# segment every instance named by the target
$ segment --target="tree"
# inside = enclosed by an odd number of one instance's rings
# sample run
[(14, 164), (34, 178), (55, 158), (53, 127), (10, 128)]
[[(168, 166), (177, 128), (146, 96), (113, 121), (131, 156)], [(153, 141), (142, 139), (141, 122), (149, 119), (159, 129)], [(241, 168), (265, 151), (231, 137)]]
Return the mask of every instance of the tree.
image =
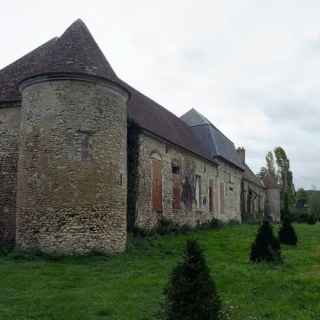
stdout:
[(274, 157), (272, 152), (269, 151), (266, 156), (267, 170), (270, 176), (271, 175), (272, 177), (276, 177), (276, 170)]
[(314, 191), (310, 191), (309, 206), (309, 214), (314, 218), (312, 219), (316, 221), (319, 220), (320, 216), (320, 192), (313, 190)]
[(293, 227), (289, 218), (285, 218), (282, 222), (282, 225), (279, 231), (279, 241), (282, 243), (289, 245), (296, 245), (298, 241), (298, 239), (296, 233)]
[(288, 193), (284, 193), (283, 200), (283, 208), (281, 210), (281, 220), (283, 221), (287, 219), (291, 219), (290, 215), (289, 204)]
[(256, 238), (251, 247), (250, 260), (255, 263), (264, 261), (271, 262), (281, 262), (281, 249), (280, 244), (278, 239), (274, 236), (272, 227), (269, 222), (265, 220), (261, 226), (259, 227), (258, 232)]
[(215, 284), (211, 276), (202, 251), (198, 244), (195, 240), (189, 240), (186, 246), (183, 261), (176, 266), (171, 274), (169, 282), (165, 291), (164, 318), (167, 320), (212, 320), (219, 319), (219, 315), (221, 307), (220, 299), (217, 293)]
[(281, 189), (282, 203), (284, 199), (283, 197), (286, 192), (288, 195), (289, 204), (290, 206), (294, 204), (295, 202), (295, 191), (293, 181), (293, 174), (291, 170), (290, 172), (290, 162), (285, 151), (282, 147), (275, 147), (274, 152), (278, 169), (277, 171), (278, 179), (281, 185)]
[(296, 193), (296, 200), (299, 201), (304, 201), (302, 202), (307, 203), (308, 201), (308, 195), (306, 191), (305, 192), (304, 188), (299, 188)]
[(261, 179), (259, 180), (263, 180), (263, 179), (268, 173), (268, 169), (265, 167), (261, 167), (260, 171), (259, 172), (258, 174), (257, 172), (257, 176)]

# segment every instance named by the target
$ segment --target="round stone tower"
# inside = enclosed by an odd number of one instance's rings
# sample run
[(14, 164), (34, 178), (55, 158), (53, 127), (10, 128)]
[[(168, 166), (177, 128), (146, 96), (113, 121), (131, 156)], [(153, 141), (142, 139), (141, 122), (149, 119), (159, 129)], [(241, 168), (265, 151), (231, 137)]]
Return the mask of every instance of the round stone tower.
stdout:
[(112, 253), (124, 251), (126, 244), (127, 227), (126, 218), (127, 181), (127, 104), (128, 95), (125, 90), (113, 80), (112, 70), (101, 57), (101, 53), (82, 22), (78, 20), (58, 41), (56, 51), (51, 53), (50, 62), (46, 67), (49, 72), (24, 80), (21, 85), (22, 101), (19, 157), (18, 166), (16, 246), (24, 250), (35, 249), (50, 253), (55, 252), (65, 254), (83, 254), (93, 251)]

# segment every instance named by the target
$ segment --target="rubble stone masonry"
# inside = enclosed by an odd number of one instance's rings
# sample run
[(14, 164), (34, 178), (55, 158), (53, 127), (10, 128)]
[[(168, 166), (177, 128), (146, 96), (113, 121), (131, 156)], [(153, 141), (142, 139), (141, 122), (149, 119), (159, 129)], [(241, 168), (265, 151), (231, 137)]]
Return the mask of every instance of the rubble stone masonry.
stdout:
[[(190, 152), (172, 145), (148, 133), (144, 133), (139, 135), (138, 187), (136, 209), (136, 225), (145, 229), (151, 229), (155, 227), (162, 217), (182, 225), (194, 226), (208, 222), (214, 217), (224, 221), (233, 219), (237, 220), (241, 220), (240, 208), (241, 171), (228, 166), (222, 162), (218, 166), (212, 162), (202, 159)], [(154, 209), (152, 201), (154, 188), (153, 187), (153, 159), (160, 161), (162, 185), (162, 210)], [(181, 196), (179, 205), (174, 205), (175, 195), (175, 188), (179, 190)], [(197, 200), (197, 181), (200, 181), (198, 187), (200, 187), (200, 201)], [(188, 196), (192, 198), (187, 200)], [(191, 199), (191, 203), (187, 202)]]
[(48, 253), (56, 252), (64, 254), (82, 254), (92, 251), (99, 251), (105, 253), (114, 253), (124, 251), (126, 244), (127, 233), (126, 210), (127, 188), (127, 122), (126, 93), (108, 82), (94, 82), (84, 79), (74, 80), (64, 80), (33, 82), (22, 89), (21, 131), (20, 136), (20, 153), (18, 165), (17, 226), (17, 247), (23, 249), (38, 249)]
[(0, 104), (0, 184), (0, 245), (9, 246), (13, 246), (15, 238), (15, 225), (16, 203), (16, 182), (17, 172), (18, 150), (18, 138), (20, 122), (20, 104), (17, 102), (8, 102)]

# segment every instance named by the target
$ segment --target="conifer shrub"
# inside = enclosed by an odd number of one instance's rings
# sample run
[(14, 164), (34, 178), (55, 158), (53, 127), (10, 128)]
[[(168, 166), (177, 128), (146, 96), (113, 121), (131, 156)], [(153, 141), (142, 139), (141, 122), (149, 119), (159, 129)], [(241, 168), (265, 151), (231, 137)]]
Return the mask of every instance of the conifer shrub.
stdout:
[(308, 224), (312, 225), (317, 223), (317, 219), (316, 215), (311, 213), (311, 214), (308, 215), (307, 222)]
[(211, 277), (205, 258), (201, 249), (196, 240), (188, 240), (186, 246), (183, 261), (175, 267), (170, 276), (169, 282), (164, 292), (165, 296), (163, 315), (163, 319), (168, 320), (212, 320), (219, 319), (221, 304), (216, 288), (215, 283)]
[(256, 238), (251, 247), (250, 260), (255, 263), (264, 261), (269, 262), (281, 262), (281, 249), (279, 240), (274, 236), (272, 226), (268, 221), (264, 221), (260, 227), (259, 226), (258, 232)]
[(290, 219), (287, 218), (283, 220), (281, 227), (279, 231), (279, 241), (284, 244), (291, 245), (297, 245), (298, 239), (294, 228), (291, 223)]

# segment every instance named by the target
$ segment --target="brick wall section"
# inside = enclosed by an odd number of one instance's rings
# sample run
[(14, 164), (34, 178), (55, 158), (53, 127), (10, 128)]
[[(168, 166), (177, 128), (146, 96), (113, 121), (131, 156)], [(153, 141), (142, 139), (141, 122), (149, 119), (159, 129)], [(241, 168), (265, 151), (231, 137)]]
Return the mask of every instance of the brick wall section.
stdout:
[[(139, 155), (138, 176), (139, 176), (136, 211), (136, 225), (143, 228), (148, 229), (155, 227), (159, 220), (163, 217), (173, 221), (181, 225), (186, 224), (193, 226), (206, 222), (215, 217), (225, 221), (232, 219), (241, 220), (240, 209), (240, 201), (241, 171), (227, 167), (223, 162), (219, 168), (211, 163), (196, 156), (189, 152), (167, 143), (149, 134), (144, 133), (139, 136)], [(186, 178), (194, 187), (196, 175), (201, 177), (201, 204), (199, 209), (194, 200), (190, 209), (181, 196), (181, 209), (173, 209), (174, 189), (173, 183), (176, 178), (172, 172), (172, 163), (179, 166), (180, 170), (179, 175), (181, 183), (181, 192), (183, 193)], [(153, 210), (152, 205), (152, 158), (161, 158), (162, 186), (162, 194), (163, 208), (162, 212)], [(229, 188), (230, 184), (230, 173), (232, 176), (232, 182), (233, 191), (229, 190), (224, 190), (225, 194), (225, 211), (222, 215), (220, 211), (221, 204), (219, 202), (220, 182), (225, 182), (225, 189)], [(209, 211), (209, 187), (210, 183), (212, 184), (213, 196), (213, 212)]]
[(126, 95), (105, 84), (73, 80), (63, 80), (59, 81), (35, 83), (25, 88), (22, 93), (23, 99), (21, 117), (21, 139), (18, 169), (17, 220), (17, 247), (23, 249), (38, 249), (48, 253), (55, 252), (66, 254), (82, 254), (92, 251), (98, 251), (106, 253), (114, 253), (124, 251), (126, 244), (127, 227), (126, 218), (127, 181), (126, 163), (127, 153), (126, 141), (127, 123)]
[(0, 183), (0, 245), (9, 246), (14, 245), (15, 237), (15, 224), (16, 202), (16, 183), (17, 171), (18, 149), (18, 137), (20, 122), (20, 112), (19, 103), (7, 103), (0, 105)]

